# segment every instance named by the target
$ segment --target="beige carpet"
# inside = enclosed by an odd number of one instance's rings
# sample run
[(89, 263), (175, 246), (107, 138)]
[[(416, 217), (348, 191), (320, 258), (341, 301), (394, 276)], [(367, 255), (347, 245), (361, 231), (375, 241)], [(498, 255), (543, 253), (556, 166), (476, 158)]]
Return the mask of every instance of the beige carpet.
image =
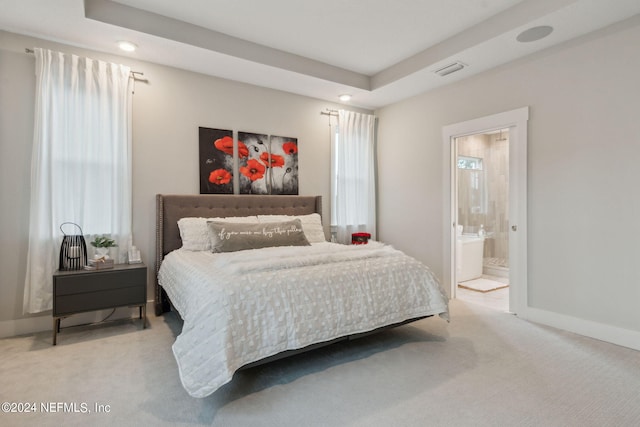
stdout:
[(503, 283), (496, 281), (484, 278), (479, 278), (471, 280), (458, 283), (459, 287), (479, 292), (489, 292), (509, 287), (508, 283)]
[[(182, 388), (170, 346), (182, 325), (174, 316), (150, 317), (150, 328), (142, 331), (137, 320), (93, 328), (63, 330), (57, 347), (52, 347), (50, 333), (0, 340), (0, 401), (21, 402), (86, 403), (92, 413), (0, 413), (0, 426), (23, 426), (339, 426), (640, 426), (640, 352), (522, 321), (515, 316), (456, 301), (451, 304), (452, 323), (432, 318), (356, 341), (341, 344), (238, 373), (233, 381), (205, 399), (190, 398)], [(95, 413), (95, 403), (110, 411)]]

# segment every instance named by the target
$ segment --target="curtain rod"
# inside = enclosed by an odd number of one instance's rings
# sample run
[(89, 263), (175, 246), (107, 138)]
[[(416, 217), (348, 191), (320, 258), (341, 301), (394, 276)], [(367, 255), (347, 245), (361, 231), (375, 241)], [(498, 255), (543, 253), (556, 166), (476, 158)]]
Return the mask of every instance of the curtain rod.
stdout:
[[(130, 74), (134, 75), (134, 78), (138, 77), (137, 76), (137, 75), (144, 76), (144, 74), (143, 72), (135, 71), (130, 71)], [(35, 53), (33, 49), (27, 48), (25, 48), (25, 53), (29, 54), (33, 54)]]
[(327, 108), (326, 107), (325, 111), (321, 111), (320, 114), (323, 115), (334, 116), (338, 116), (338, 110), (334, 110)]

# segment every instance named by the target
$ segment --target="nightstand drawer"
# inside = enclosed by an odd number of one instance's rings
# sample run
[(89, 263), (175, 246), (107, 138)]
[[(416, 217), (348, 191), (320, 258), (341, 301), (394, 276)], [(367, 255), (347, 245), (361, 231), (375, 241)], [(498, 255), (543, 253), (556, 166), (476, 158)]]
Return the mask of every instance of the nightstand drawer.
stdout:
[(88, 292), (65, 295), (57, 295), (56, 300), (54, 316), (61, 316), (86, 311), (90, 311), (132, 305), (140, 305), (145, 303), (146, 295), (146, 288), (141, 286), (117, 288), (92, 292)]
[(54, 297), (58, 298), (65, 295), (81, 294), (102, 291), (112, 290), (116, 288), (122, 288), (146, 286), (146, 268), (133, 269), (117, 271), (111, 270), (89, 272), (84, 274), (54, 277)]

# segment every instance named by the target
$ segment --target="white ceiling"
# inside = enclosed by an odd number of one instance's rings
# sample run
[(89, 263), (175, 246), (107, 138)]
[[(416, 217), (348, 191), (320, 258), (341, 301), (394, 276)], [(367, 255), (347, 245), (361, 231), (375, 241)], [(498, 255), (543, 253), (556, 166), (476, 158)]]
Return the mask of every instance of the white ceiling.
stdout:
[[(336, 102), (339, 94), (352, 94), (351, 105), (374, 109), (467, 77), (601, 28), (640, 13), (640, 0), (238, 0), (0, 0), (0, 29), (99, 51), (111, 53)], [(538, 25), (551, 25), (554, 29), (550, 36), (536, 42), (518, 43), (515, 37), (522, 31)], [(455, 61), (465, 63), (464, 69), (443, 78), (432, 72)], [(120, 40), (130, 40), (139, 46), (136, 52), (127, 54), (118, 50), (115, 43)]]

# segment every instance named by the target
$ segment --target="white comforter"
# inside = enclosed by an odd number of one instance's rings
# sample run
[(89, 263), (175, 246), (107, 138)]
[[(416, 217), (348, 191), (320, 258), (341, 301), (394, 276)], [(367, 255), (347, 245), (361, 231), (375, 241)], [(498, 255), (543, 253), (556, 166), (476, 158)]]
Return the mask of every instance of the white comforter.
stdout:
[(437, 314), (448, 319), (447, 298), (435, 277), (425, 265), (395, 249), (377, 242), (348, 246), (329, 243), (320, 243), (305, 247), (276, 247), (229, 253), (196, 252), (180, 249), (166, 255), (159, 272), (159, 282), (184, 320), (183, 329), (173, 346), (183, 386), (193, 397), (205, 397), (230, 381), (235, 371), (244, 365), (281, 352), (355, 333), (364, 332), (412, 318)]

